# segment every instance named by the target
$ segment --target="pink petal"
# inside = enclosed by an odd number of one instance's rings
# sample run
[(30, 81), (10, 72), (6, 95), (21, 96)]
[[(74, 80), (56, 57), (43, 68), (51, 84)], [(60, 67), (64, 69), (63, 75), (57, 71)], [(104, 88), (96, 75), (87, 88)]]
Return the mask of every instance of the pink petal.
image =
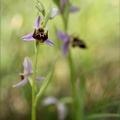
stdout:
[(62, 50), (64, 56), (66, 56), (68, 52), (69, 46), (69, 41), (67, 41), (63, 43)]
[(27, 41), (31, 41), (35, 40), (33, 37), (33, 32), (31, 33), (26, 35), (21, 38), (22, 40)]
[(57, 33), (58, 38), (63, 41), (67, 41), (69, 38), (68, 34), (64, 34), (62, 31), (58, 30)]
[(42, 21), (40, 16), (37, 16), (35, 23), (35, 24), (34, 28), (37, 29), (41, 26), (40, 25), (41, 21)]
[(54, 46), (54, 43), (49, 39), (48, 39), (44, 41), (44, 43), (50, 45), (50, 46)]
[(15, 87), (19, 87), (24, 86), (27, 82), (28, 81), (26, 77), (24, 79), (18, 83), (12, 86)]
[(25, 57), (23, 64), (24, 68), (24, 74), (29, 74), (33, 73), (33, 69), (32, 62), (28, 57)]

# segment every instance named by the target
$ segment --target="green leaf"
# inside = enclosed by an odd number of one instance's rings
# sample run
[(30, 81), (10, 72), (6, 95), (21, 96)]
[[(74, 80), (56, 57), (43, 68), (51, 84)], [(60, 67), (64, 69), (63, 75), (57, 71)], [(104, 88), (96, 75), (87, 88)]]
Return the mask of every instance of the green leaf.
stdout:
[(116, 114), (106, 113), (102, 113), (98, 114), (95, 114), (87, 116), (85, 120), (88, 120), (93, 119), (91, 120), (98, 118), (104, 118), (108, 117), (106, 118), (111, 117), (120, 117), (120, 114)]
[(45, 27), (47, 23), (50, 18), (52, 9), (51, 6), (51, 4), (50, 4), (46, 12), (46, 14), (44, 18), (44, 19), (43, 27)]
[(40, 1), (37, 0), (36, 4), (36, 8), (43, 14), (44, 17), (46, 13), (45, 14), (45, 9), (43, 5)]
[(46, 78), (42, 84), (40, 89), (37, 95), (36, 96), (35, 103), (33, 104), (37, 105), (38, 102), (41, 97), (44, 93), (45, 91), (52, 79), (53, 71), (54, 73), (54, 67), (48, 74)]

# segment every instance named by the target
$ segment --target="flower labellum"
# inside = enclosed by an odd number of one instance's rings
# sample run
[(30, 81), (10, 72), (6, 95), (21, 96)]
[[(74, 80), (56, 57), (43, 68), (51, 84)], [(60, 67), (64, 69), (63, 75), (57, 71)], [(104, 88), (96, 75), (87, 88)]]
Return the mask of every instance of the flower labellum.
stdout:
[(72, 47), (77, 47), (77, 46), (81, 48), (86, 49), (87, 47), (85, 42), (77, 37), (74, 37), (72, 43)]
[(45, 43), (43, 42), (48, 39), (48, 31), (45, 32), (43, 28), (41, 27), (42, 28), (35, 29), (33, 34), (33, 38), (37, 40), (41, 43)]

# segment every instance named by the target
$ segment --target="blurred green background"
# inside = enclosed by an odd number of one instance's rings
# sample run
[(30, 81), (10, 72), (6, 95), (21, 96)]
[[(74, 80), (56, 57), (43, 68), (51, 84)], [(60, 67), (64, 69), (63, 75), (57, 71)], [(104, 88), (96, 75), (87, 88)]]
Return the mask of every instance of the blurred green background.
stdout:
[[(72, 4), (78, 6), (81, 10), (76, 13), (71, 13), (69, 19), (69, 33), (80, 37), (87, 43), (88, 49), (84, 50), (77, 48), (71, 48), (72, 53), (72, 57), (74, 62), (76, 73), (76, 77), (80, 80), (81, 76), (84, 76), (86, 80), (86, 88), (84, 106), (84, 114), (86, 115), (94, 113), (118, 113), (120, 110), (120, 47), (120, 37), (119, 0), (71, 0)], [(31, 114), (31, 88), (29, 84), (28, 84), (21, 88), (12, 88), (12, 85), (20, 81), (19, 74), (21, 70), (23, 62), (25, 56), (28, 56), (34, 62), (34, 42), (25, 42), (21, 40), (21, 37), (27, 34), (33, 30), (34, 21), (36, 17), (37, 13), (37, 9), (35, 7), (35, 0), (1, 0), (1, 62), (1, 98), (0, 102), (1, 110), (1, 120), (30, 120)], [(42, 76), (46, 76), (56, 62), (55, 70), (52, 82), (47, 89), (42, 99), (48, 96), (53, 96), (59, 99), (66, 97), (71, 96), (71, 90), (69, 76), (69, 69), (66, 58), (62, 56), (60, 45), (61, 47), (61, 43), (58, 39), (55, 32), (55, 28), (63, 30), (63, 25), (62, 20), (60, 14), (54, 19), (49, 21), (47, 25), (49, 29), (49, 38), (54, 41), (56, 47), (51, 47), (47, 45), (42, 45), (39, 51), (38, 70), (37, 75)], [(38, 120), (57, 120), (57, 114), (56, 110), (54, 106), (50, 107), (43, 107), (40, 102), (38, 106)], [(65, 120), (71, 120), (71, 105), (67, 104), (68, 109), (68, 113)], [(53, 7), (56, 7), (52, 0), (46, 0), (42, 1), (46, 8), (51, 2)], [(102, 118), (99, 120), (116, 120), (113, 118)], [(115, 119), (117, 120), (120, 118)]]

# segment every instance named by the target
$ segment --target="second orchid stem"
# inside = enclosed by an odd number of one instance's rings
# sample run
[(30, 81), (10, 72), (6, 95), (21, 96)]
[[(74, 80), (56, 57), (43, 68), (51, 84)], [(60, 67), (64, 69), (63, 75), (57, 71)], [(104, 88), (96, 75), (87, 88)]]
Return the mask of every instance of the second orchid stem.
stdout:
[(79, 115), (79, 111), (78, 107), (79, 108), (77, 95), (76, 91), (77, 93), (76, 87), (75, 74), (74, 67), (71, 55), (71, 51), (69, 49), (68, 60), (70, 70), (70, 74), (71, 78), (70, 77), (71, 82), (72, 92), (73, 101), (74, 109), (74, 114), (75, 114), (74, 118), (75, 116), (74, 120), (80, 120)]

